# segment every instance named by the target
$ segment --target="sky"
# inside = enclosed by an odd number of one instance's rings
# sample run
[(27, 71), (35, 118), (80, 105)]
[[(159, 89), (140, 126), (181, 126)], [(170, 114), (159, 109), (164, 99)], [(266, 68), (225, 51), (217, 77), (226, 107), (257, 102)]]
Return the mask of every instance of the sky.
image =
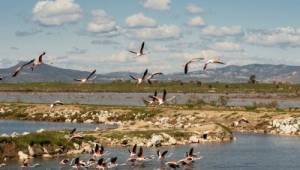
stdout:
[[(1, 2), (0, 11), (1, 26), (0, 31), (0, 67), (10, 67), (21, 61), (25, 61), (35, 58), (44, 51), (48, 54), (44, 58), (45, 62), (56, 66), (71, 69), (90, 70), (97, 69), (97, 73), (104, 73), (122, 71), (143, 72), (147, 67), (151, 72), (160, 71), (168, 73), (182, 71), (184, 62), (195, 57), (202, 57), (206, 59), (220, 59), (228, 65), (243, 65), (255, 63), (264, 64), (277, 64), (300, 65), (300, 19), (299, 0), (221, 0), (91, 0), (7, 0)], [(127, 50), (138, 50), (142, 41), (145, 41), (145, 51), (149, 54), (141, 57), (136, 57)], [(200, 65), (196, 65), (191, 69), (197, 69)]]

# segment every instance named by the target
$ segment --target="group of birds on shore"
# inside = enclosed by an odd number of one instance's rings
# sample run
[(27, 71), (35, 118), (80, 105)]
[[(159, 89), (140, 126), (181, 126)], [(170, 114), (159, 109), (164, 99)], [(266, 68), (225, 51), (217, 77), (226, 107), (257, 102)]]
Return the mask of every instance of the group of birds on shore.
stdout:
[(82, 160), (78, 157), (71, 159), (64, 159), (59, 162), (60, 166), (64, 167), (68, 166), (74, 169), (97, 169), (101, 170), (108, 169), (117, 169), (118, 167), (125, 166), (139, 167), (144, 165), (145, 162), (156, 160), (159, 161), (160, 165), (163, 169), (178, 169), (176, 168), (190, 169), (193, 167), (193, 163), (198, 160), (202, 158), (198, 153), (194, 154), (194, 149), (190, 148), (188, 152), (186, 152), (183, 158), (177, 161), (170, 161), (167, 159), (173, 155), (166, 150), (164, 151), (157, 150), (155, 155), (151, 155), (148, 157), (145, 156), (143, 147), (140, 146), (138, 150), (138, 147), (136, 143), (132, 148), (133, 149), (128, 149), (129, 154), (127, 160), (122, 163), (117, 163), (118, 157), (114, 156), (106, 159), (104, 157), (110, 154), (109, 152), (105, 152), (104, 148), (102, 145), (95, 143), (95, 147), (90, 154), (90, 158), (86, 160)]

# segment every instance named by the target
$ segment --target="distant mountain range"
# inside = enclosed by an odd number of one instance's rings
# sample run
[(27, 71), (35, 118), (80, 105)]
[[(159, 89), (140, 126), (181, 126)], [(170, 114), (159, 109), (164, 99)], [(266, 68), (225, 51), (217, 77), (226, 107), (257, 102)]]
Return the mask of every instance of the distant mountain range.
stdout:
[[(247, 82), (250, 75), (256, 75), (256, 79), (261, 82), (266, 82), (270, 83), (275, 81), (279, 82), (300, 83), (300, 66), (277, 65), (263, 64), (251, 64), (249, 65), (239, 66), (231, 65), (220, 68), (214, 69), (209, 69), (205, 72), (201, 71), (193, 71), (186, 75), (182, 72), (167, 74), (159, 77), (158, 80), (165, 81), (171, 81), (175, 80), (188, 81), (192, 80), (196, 81), (209, 82), (226, 82), (230, 83), (241, 82)], [(8, 78), (3, 81), (5, 82), (73, 82), (73, 78), (79, 78), (86, 77), (90, 72), (61, 68), (45, 64), (43, 64), (37, 68), (33, 72), (29, 69), (25, 69), (18, 77), (14, 78)], [(139, 75), (142, 73), (124, 72), (111, 72), (113, 73), (101, 74), (97, 74), (96, 82), (108, 82), (116, 80), (129, 80), (129, 74), (135, 75)], [(18, 65), (9, 68), (1, 69), (0, 70), (1, 75), (11, 74), (21, 63), (19, 63)]]

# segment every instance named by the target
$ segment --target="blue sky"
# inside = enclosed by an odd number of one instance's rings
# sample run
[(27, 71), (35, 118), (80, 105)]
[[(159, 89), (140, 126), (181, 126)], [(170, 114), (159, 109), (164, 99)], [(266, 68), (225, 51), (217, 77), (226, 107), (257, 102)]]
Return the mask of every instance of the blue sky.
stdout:
[[(100, 74), (115, 71), (131, 71), (142, 72), (146, 67), (153, 71), (174, 72), (180, 71), (185, 61), (194, 57), (217, 58), (229, 64), (241, 65), (255, 63), (300, 65), (300, 28), (299, 11), (300, 1), (296, 0), (253, 0), (249, 1), (243, 0), (129, 0), (35, 0), (21, 1), (17, 0), (2, 1), (0, 9), (2, 23), (0, 29), (0, 67), (8, 67), (14, 65), (20, 61), (28, 60), (34, 58), (43, 51), (47, 52), (45, 62), (61, 67), (74, 69), (89, 70), (96, 68)], [(136, 50), (142, 41), (146, 41), (146, 50), (149, 54), (140, 58), (133, 57), (127, 50)], [(197, 69), (198, 65), (191, 69)]]

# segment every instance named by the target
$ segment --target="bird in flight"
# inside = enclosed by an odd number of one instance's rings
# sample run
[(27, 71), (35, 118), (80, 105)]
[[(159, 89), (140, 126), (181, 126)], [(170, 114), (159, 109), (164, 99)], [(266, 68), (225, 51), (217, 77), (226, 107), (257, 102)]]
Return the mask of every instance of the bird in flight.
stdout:
[(61, 101), (57, 100), (59, 101), (56, 101), (50, 105), (50, 108), (54, 108), (55, 106), (64, 105)]
[(147, 82), (150, 84), (152, 84), (151, 79), (153, 79), (154, 76), (158, 75), (162, 75), (164, 74), (160, 72), (156, 72), (156, 73), (151, 74), (147, 77), (146, 78)]
[(151, 95), (149, 97), (153, 99), (154, 101), (158, 103), (158, 105), (160, 105), (164, 104), (169, 101), (171, 101), (177, 97), (175, 96), (174, 96), (170, 98), (167, 99), (166, 96), (167, 96), (167, 92), (164, 88), (163, 95), (164, 96), (160, 97)]
[(85, 83), (90, 80), (94, 80), (96, 77), (96, 76), (92, 78), (91, 77), (96, 73), (96, 69), (94, 70), (89, 74), (87, 78), (79, 79), (74, 79), (74, 81), (79, 81), (77, 82)]
[(19, 74), (23, 68), (27, 66), (28, 65), (32, 64), (34, 62), (34, 58), (33, 60), (31, 60), (28, 62), (18, 67), (12, 75), (12, 77), (16, 77), (18, 74), (19, 76)]
[(137, 82), (137, 86), (138, 85), (142, 83), (146, 80), (146, 77), (148, 73), (148, 69), (147, 68), (144, 72), (143, 76), (140, 78), (141, 77), (136, 77), (132, 75), (129, 75), (131, 78)]
[(139, 51), (138, 52), (130, 50), (128, 51), (136, 55), (137, 57), (145, 55), (147, 53), (144, 53), (144, 48), (145, 42), (142, 42), (142, 44)]
[(210, 59), (212, 60), (208, 60), (205, 64), (203, 68), (203, 70), (206, 70), (208, 65), (210, 64), (214, 64), (212, 63), (217, 64), (223, 64), (224, 66), (225, 63), (218, 60)]
[(42, 64), (43, 64), (43, 58), (42, 60), (43, 56), (47, 53), (43, 52), (39, 57), (34, 60), (32, 67), (31, 66), (32, 71), (38, 66)]
[(204, 58), (194, 58), (190, 60), (185, 64), (184, 69), (184, 73), (187, 74), (189, 70), (189, 65), (194, 62), (202, 60), (204, 60)]

